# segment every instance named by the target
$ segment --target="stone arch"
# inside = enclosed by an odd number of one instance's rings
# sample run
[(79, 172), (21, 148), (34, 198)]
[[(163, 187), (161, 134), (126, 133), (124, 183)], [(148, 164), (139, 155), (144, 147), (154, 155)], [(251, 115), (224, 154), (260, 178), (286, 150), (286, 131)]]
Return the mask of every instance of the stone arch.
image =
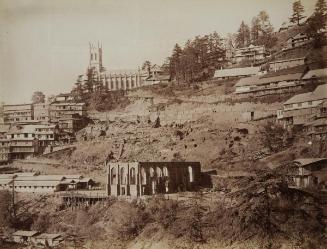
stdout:
[(142, 166), (141, 171), (141, 183), (142, 185), (146, 185), (147, 183), (147, 175), (145, 170)]
[(130, 169), (130, 184), (136, 184), (136, 175), (135, 168), (133, 167), (131, 168)]
[(188, 166), (189, 181), (190, 182), (194, 182), (194, 174), (192, 166)]
[(166, 165), (164, 168), (163, 166), (163, 176), (165, 177), (169, 177), (168, 167), (167, 169)]
[(111, 175), (110, 173), (111, 177), (111, 184), (114, 184), (112, 185), (117, 184), (118, 184), (117, 178), (118, 180), (117, 175), (117, 171), (115, 167), (114, 167), (112, 168), (111, 169)]
[(126, 183), (127, 178), (126, 171), (124, 167), (123, 166), (120, 170), (120, 184), (125, 185)]
[(158, 178), (159, 178), (163, 177), (163, 173), (161, 168), (159, 167), (157, 167), (156, 170), (156, 174)]
[(154, 177), (155, 173), (155, 172), (154, 170), (151, 166), (149, 170), (150, 174), (150, 177)]

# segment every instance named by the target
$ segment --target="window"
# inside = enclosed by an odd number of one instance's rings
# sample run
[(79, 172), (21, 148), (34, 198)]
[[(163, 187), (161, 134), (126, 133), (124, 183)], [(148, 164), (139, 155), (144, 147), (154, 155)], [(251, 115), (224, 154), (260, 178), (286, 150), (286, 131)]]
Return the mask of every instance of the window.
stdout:
[(117, 175), (116, 168), (111, 168), (111, 184), (117, 184)]
[(154, 169), (151, 167), (149, 171), (150, 171), (150, 177), (154, 177)]
[(135, 168), (131, 168), (130, 171), (130, 184), (136, 184), (136, 183)]
[(157, 167), (156, 170), (157, 177), (161, 178), (163, 176), (162, 171), (160, 167)]
[(190, 165), (188, 168), (189, 177), (189, 181), (192, 182), (194, 181), (193, 169)]
[(120, 171), (120, 184), (125, 185), (127, 180), (126, 177), (127, 179), (126, 175), (126, 172), (125, 168), (121, 168)]
[(146, 185), (147, 183), (147, 177), (146, 172), (144, 168), (141, 168), (141, 183), (142, 185)]
[(298, 103), (298, 107), (302, 107), (302, 103)]
[(91, 52), (91, 60), (93, 60), (93, 54)]
[(310, 101), (309, 100), (308, 105), (312, 105), (312, 101)]
[(94, 54), (95, 60), (97, 60), (97, 54), (96, 53)]
[(168, 171), (167, 167), (164, 167), (163, 170), (163, 175), (166, 177), (170, 176), (168, 175)]

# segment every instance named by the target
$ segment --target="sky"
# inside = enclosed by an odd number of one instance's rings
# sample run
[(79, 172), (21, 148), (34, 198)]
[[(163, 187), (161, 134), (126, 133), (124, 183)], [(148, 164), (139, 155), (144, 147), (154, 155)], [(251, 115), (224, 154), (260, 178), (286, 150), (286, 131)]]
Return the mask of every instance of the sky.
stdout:
[[(215, 31), (222, 35), (236, 32), (242, 20), (249, 24), (252, 18), (262, 10), (267, 10), (271, 21), (276, 30), (289, 18), (292, 12), (292, 0), (0, 0), (0, 102), (11, 103), (29, 103), (34, 91), (41, 91), (47, 95), (70, 92), (78, 75), (83, 74), (87, 69), (89, 57), (89, 42), (96, 43), (101, 42), (103, 49), (103, 64), (108, 70), (125, 69), (137, 69), (145, 60), (149, 60), (153, 63), (160, 64), (171, 54), (174, 44), (178, 43), (182, 46), (187, 40), (199, 35), (204, 35)], [(301, 0), (307, 15), (312, 14), (316, 0)]]

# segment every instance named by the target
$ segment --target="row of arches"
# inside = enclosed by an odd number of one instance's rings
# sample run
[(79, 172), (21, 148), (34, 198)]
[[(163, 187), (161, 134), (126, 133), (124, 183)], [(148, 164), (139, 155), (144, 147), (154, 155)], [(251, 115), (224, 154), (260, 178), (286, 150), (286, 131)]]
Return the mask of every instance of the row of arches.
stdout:
[[(118, 169), (116, 167), (112, 167), (114, 168), (111, 168), (110, 177), (110, 181), (112, 185), (117, 185), (118, 183), (118, 179), (120, 180), (120, 184), (123, 185), (129, 184), (132, 185), (137, 184), (136, 175), (136, 169), (133, 167), (130, 168), (128, 173), (128, 169), (124, 167), (121, 167), (117, 173)], [(143, 167), (141, 167), (140, 175), (141, 177), (140, 182), (141, 180), (141, 185), (146, 185), (150, 179), (157, 178), (169, 178), (169, 173), (168, 169), (165, 165), (163, 168), (159, 167), (153, 168), (155, 167), (150, 167), (148, 171)], [(188, 165), (188, 177), (189, 182), (194, 182), (194, 172), (192, 167)], [(129, 177), (129, 181), (128, 183), (128, 179)]]

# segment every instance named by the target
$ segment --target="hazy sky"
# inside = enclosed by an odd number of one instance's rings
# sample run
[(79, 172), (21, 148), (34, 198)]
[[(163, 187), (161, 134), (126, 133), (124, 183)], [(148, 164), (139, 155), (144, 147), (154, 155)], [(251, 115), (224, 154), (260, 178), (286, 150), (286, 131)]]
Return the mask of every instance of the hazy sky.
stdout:
[[(160, 64), (169, 56), (175, 43), (184, 44), (186, 40), (197, 35), (202, 35), (215, 31), (223, 35), (227, 33), (236, 32), (242, 20), (248, 23), (262, 10), (266, 10), (270, 16), (271, 21), (276, 30), (291, 14), (291, 8), (293, 0), (0, 0), (0, 100), (9, 103), (29, 102), (32, 94), (36, 90), (42, 91), (47, 95), (70, 91), (78, 75), (84, 73), (88, 65), (88, 42), (101, 42), (103, 46), (104, 60), (104, 66), (108, 69), (130, 69), (137, 68), (145, 60)], [(302, 0), (307, 14), (311, 14), (316, 0)]]

